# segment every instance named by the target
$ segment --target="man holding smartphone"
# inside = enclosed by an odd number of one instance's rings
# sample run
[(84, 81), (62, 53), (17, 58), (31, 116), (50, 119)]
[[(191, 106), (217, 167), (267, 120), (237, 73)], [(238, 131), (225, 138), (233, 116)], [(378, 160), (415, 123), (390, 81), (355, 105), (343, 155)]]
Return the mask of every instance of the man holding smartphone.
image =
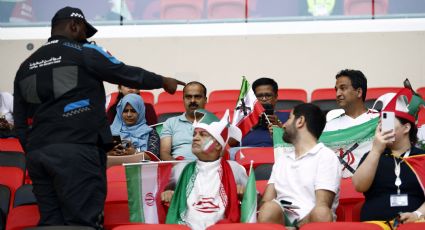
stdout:
[(264, 106), (265, 112), (261, 116), (259, 121), (257, 125), (252, 128), (250, 132), (249, 132), (243, 137), (241, 146), (252, 147), (269, 147), (273, 146), (273, 142), (269, 128), (270, 126), (275, 125), (281, 127), (284, 122), (288, 119), (289, 113), (285, 112), (281, 112), (275, 111), (275, 106), (277, 102), (278, 92), (278, 85), (276, 81), (270, 78), (260, 78), (252, 83), (252, 88), (259, 102)]

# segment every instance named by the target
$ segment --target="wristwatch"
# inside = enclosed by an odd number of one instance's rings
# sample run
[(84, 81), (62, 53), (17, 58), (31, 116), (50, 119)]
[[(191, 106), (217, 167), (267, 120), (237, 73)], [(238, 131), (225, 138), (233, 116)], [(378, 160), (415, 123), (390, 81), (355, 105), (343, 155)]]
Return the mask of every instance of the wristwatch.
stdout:
[(416, 211), (412, 212), (416, 214), (418, 219), (422, 219), (421, 218), (423, 215), (423, 213), (417, 210)]

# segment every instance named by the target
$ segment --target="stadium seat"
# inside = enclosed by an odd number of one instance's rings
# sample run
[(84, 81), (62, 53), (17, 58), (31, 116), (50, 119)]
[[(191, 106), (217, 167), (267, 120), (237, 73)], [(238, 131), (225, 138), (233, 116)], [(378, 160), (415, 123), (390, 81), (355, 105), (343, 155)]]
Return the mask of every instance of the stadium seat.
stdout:
[(360, 220), (360, 213), (364, 203), (364, 201), (357, 203), (353, 206), (352, 213), (352, 221), (355, 222), (359, 222)]
[(11, 192), (9, 188), (7, 186), (3, 185), (0, 184), (0, 229), (5, 229), (6, 218), (9, 212), (9, 208), (11, 197)]
[(158, 103), (171, 102), (175, 102), (183, 104), (183, 91), (179, 90), (174, 93), (176, 94), (170, 94), (166, 92), (161, 92), (158, 96), (157, 105)]
[(160, 123), (166, 121), (168, 118), (180, 115), (185, 112), (185, 108), (183, 102), (160, 102), (162, 103), (157, 103), (155, 106), (156, 114), (157, 112), (158, 122)]
[(208, 97), (208, 103), (218, 102), (227, 101), (233, 102), (234, 105), (236, 105), (240, 92), (240, 90), (215, 90), (210, 93)]
[(252, 159), (253, 163), (253, 168), (255, 169), (258, 165), (270, 163), (273, 164), (274, 162), (274, 151), (273, 147), (251, 147), (247, 148), (243, 148), (238, 150), (235, 156), (235, 160), (240, 164), (245, 167), (245, 168), (248, 173), (251, 162)]
[(37, 226), (39, 227), (35, 227), (25, 228), (25, 230), (94, 230), (96, 229), (91, 227), (85, 226)]
[(266, 188), (268, 184), (268, 180), (256, 180), (256, 188), (258, 192), (259, 192), (261, 196), (263, 196)]
[(397, 230), (412, 230), (425, 229), (425, 222), (421, 222), (417, 223), (412, 223), (400, 224), (397, 228)]
[(137, 230), (141, 229), (152, 230), (190, 230), (190, 228), (184, 225), (174, 224), (134, 224), (132, 225), (124, 225), (113, 228), (113, 230)]
[(278, 96), (275, 110), (290, 110), (295, 106), (302, 103), (306, 103), (307, 101), (307, 92), (303, 89), (284, 89), (284, 88), (278, 90)]
[(29, 205), (19, 206), (10, 210), (9, 214), (7, 218), (6, 230), (19, 230), (30, 227), (34, 227), (37, 225), (40, 218), (38, 207), (38, 206), (34, 204), (35, 205)]
[(266, 164), (261, 164), (257, 166), (254, 170), (256, 180), (269, 180), (272, 171), (273, 165), (272, 163), (268, 163)]
[[(401, 87), (378, 87), (374, 88), (368, 88), (365, 102), (367, 108), (372, 108), (374, 103), (376, 99), (383, 95), (387, 93), (395, 93), (402, 89)], [(383, 108), (379, 108), (378, 106), (378, 110), (380, 110)]]
[(32, 190), (33, 188), (33, 186), (28, 184), (24, 184), (16, 190), (13, 203), (13, 208), (20, 206), (27, 205), (37, 204), (37, 201), (35, 196)]
[(253, 230), (259, 230), (257, 229), (266, 230), (282, 230), (286, 229), (283, 225), (266, 223), (224, 223), (222, 224), (216, 224), (211, 226), (206, 229), (209, 230), (232, 230), (236, 229)]
[(208, 0), (208, 18), (211, 19), (221, 19), (230, 18), (241, 19), (245, 19), (247, 15), (246, 14), (245, 12), (246, 8), (246, 1), (244, 0)]
[(304, 225), (299, 229), (302, 230), (320, 230), (324, 229), (329, 230), (338, 230), (342, 229), (347, 230), (356, 230), (360, 229), (363, 230), (382, 230), (382, 228), (375, 224), (368, 223), (354, 222), (317, 222), (315, 223), (309, 223)]
[(107, 183), (116, 182), (126, 182), (125, 166), (112, 166), (107, 169)]
[(387, 0), (377, 0), (373, 1), (369, 0), (344, 0), (344, 14), (347, 15), (368, 15), (372, 16), (372, 14), (377, 15), (382, 15), (387, 14), (388, 10), (389, 1)]
[(425, 87), (420, 87), (422, 88), (419, 88), (415, 91), (420, 95), (421, 95), (422, 98), (425, 98)]
[(197, 0), (160, 0), (160, 15), (161, 19), (180, 20), (189, 20), (198, 19), (202, 18), (203, 14), (204, 2)]
[(339, 205), (344, 211), (344, 217), (340, 217), (345, 221), (353, 221), (354, 211), (354, 206), (364, 201), (364, 197), (362, 193), (355, 191), (354, 184), (353, 186), (351, 178), (343, 178), (345, 179), (341, 179), (340, 190)]
[[(140, 91), (140, 95), (143, 99), (145, 103), (148, 103), (153, 105), (154, 103), (154, 96), (152, 92), (146, 91)], [(118, 96), (118, 92), (114, 92), (109, 95), (111, 95), (111, 99), (116, 99)]]
[(234, 110), (236, 106), (236, 102), (234, 101), (219, 101), (221, 102), (215, 101), (217, 102), (209, 102), (205, 105), (205, 109), (213, 113), (217, 116), (220, 114), (222, 114), (223, 115), (226, 110), (229, 109), (229, 112)]
[(24, 153), (24, 151), (19, 141), (19, 139), (15, 138), (0, 138), (0, 151), (14, 151)]
[(107, 185), (107, 193), (105, 203), (119, 203), (128, 202), (127, 184), (124, 180), (124, 182), (108, 182)]
[(315, 89), (312, 93), (311, 98), (311, 103), (312, 103), (320, 107), (322, 111), (326, 114), (329, 111), (334, 109), (338, 109), (339, 107), (336, 102), (336, 92), (334, 88), (323, 88), (319, 89)]
[(22, 185), (24, 181), (25, 169), (25, 157), (23, 154), (12, 152), (0, 152), (0, 184), (6, 185), (10, 188), (12, 195), (12, 199), (16, 190)]
[(130, 220), (129, 210), (128, 203), (126, 202), (121, 202), (119, 203), (105, 203), (104, 212), (104, 225), (105, 229), (112, 229), (115, 227), (122, 225), (126, 225), (131, 224), (129, 220)]

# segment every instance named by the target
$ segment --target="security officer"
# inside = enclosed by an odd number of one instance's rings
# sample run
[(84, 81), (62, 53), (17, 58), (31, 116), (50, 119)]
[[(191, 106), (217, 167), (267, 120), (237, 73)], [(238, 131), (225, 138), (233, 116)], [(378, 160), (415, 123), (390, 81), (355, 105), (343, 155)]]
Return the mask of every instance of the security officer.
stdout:
[[(98, 31), (87, 22), (82, 11), (76, 8), (66, 7), (59, 10), (52, 19), (51, 37), (46, 43), (21, 64), (14, 82), (14, 114), (18, 135), (27, 152), (27, 167), (32, 181), (40, 212), (40, 225), (82, 225), (102, 229), (104, 204), (106, 196), (106, 161), (105, 148), (113, 141), (104, 108), (105, 100), (103, 81), (135, 88), (146, 89), (164, 88), (168, 93), (174, 93), (178, 85), (184, 85), (184, 83), (175, 79), (161, 76), (137, 67), (125, 65), (100, 47), (85, 41)], [(27, 126), (28, 109), (37, 107), (32, 122), (32, 127)]]

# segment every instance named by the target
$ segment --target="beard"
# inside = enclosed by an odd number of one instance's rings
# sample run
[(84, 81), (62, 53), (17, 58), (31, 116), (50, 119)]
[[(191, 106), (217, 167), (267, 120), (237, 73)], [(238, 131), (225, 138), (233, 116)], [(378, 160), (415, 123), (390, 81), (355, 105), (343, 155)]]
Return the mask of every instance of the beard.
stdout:
[(293, 140), (295, 139), (297, 132), (296, 134), (296, 129), (294, 124), (291, 124), (290, 126), (284, 129), (283, 140), (287, 143), (293, 144)]
[(291, 142), (292, 139), (292, 135), (290, 133), (286, 132), (284, 132), (283, 137), (284, 142), (292, 144), (292, 140)]

